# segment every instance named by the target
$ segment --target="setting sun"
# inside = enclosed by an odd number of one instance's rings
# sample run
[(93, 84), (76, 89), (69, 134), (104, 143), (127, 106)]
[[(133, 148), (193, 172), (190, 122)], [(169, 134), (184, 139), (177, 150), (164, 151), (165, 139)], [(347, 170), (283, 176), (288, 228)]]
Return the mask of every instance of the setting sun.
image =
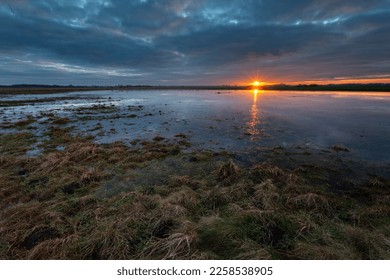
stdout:
[(256, 87), (260, 86), (260, 82), (256, 80), (257, 81), (255, 81), (251, 84), (255, 87)]

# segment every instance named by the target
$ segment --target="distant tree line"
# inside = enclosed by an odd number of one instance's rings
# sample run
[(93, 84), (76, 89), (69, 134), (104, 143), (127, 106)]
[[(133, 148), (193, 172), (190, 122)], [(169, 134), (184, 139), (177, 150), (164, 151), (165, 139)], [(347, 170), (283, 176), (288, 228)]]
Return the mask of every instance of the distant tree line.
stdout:
[[(197, 85), (191, 86), (178, 86), (146, 85), (127, 85), (105, 86), (85, 86), (69, 85), (65, 86), (59, 85), (31, 84), (16, 84), (14, 85), (0, 85), (0, 89), (19, 90), (27, 89), (32, 90), (47, 90), (51, 89), (54, 91), (90, 90), (162, 90), (166, 89), (187, 90), (239, 90), (252, 89), (253, 85), (243, 86), (217, 85), (215, 86), (201, 86)], [(282, 84), (266, 85), (259, 87), (264, 90), (286, 90), (309, 91), (373, 91), (390, 92), (390, 84), (386, 83), (371, 83), (367, 84), (330, 84), (326, 85), (310, 84), (302, 84), (294, 85)]]
[(288, 90), (311, 91), (373, 91), (390, 92), (390, 84), (384, 83), (372, 83), (368, 84), (330, 84), (326, 85), (308, 84), (288, 85), (284, 84), (268, 85), (264, 86), (263, 89), (268, 90)]

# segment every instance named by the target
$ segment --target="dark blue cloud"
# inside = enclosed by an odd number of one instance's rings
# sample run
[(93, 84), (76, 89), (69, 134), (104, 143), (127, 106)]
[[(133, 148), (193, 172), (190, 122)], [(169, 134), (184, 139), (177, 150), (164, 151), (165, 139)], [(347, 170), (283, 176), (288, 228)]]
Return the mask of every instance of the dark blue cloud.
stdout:
[(139, 83), (166, 84), (227, 83), (258, 72), (263, 77), (270, 80), (286, 81), (336, 78), (343, 77), (381, 77), (390, 75), (390, 0), (375, 1), (347, 0), (311, 1), (307, 0), (287, 1), (264, 0), (232, 1), (213, 0), (209, 1), (172, 0), (168, 1), (138, 0), (131, 1), (97, 0), (64, 0), (52, 1), (38, 0), (34, 1), (22, 0), (6, 1), (0, 0), (0, 84), (27, 83), (94, 84)]

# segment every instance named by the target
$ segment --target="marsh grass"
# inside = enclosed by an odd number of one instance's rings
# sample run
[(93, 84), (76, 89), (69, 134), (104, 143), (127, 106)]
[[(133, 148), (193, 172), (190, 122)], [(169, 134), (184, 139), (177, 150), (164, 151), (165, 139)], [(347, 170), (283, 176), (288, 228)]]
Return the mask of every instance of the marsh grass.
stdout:
[[(227, 154), (220, 154), (209, 151), (185, 152), (188, 144), (182, 134), (171, 140), (158, 138), (151, 141), (142, 141), (134, 147), (129, 147), (120, 142), (109, 144), (96, 144), (88, 138), (71, 134), (71, 127), (61, 127), (67, 122), (62, 121), (57, 125), (51, 126), (42, 145), (45, 151), (37, 157), (28, 157), (24, 154), (36, 140), (31, 133), (18, 133), (1, 135), (0, 158), (0, 258), (5, 259), (388, 259), (390, 255), (390, 233), (389, 220), (390, 182), (380, 177), (360, 181), (352, 188), (338, 195), (332, 192), (332, 180), (326, 180), (327, 171), (317, 167), (311, 167), (315, 174), (307, 172), (307, 167), (290, 170), (270, 163), (261, 163), (250, 166), (242, 166)], [(64, 149), (56, 150), (57, 145), (62, 145)], [(320, 177), (321, 184), (315, 184)]]
[(5, 134), (0, 135), (0, 157), (9, 156), (13, 157), (18, 156), (24, 155), (28, 151), (30, 146), (36, 142), (36, 137), (35, 139), (34, 134), (27, 132), (19, 132), (21, 133)]

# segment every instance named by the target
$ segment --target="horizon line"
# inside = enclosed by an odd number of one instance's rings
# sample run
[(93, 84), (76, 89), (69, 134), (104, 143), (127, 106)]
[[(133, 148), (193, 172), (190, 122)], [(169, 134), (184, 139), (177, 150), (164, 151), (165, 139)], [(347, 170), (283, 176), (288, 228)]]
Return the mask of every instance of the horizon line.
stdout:
[[(39, 86), (50, 87), (238, 87), (236, 88), (248, 87), (252, 88), (256, 86), (250, 83), (244, 84), (224, 84), (202, 85), (165, 85), (157, 84), (159, 85), (147, 84), (127, 84), (105, 85), (99, 85), (89, 84), (91, 85), (63, 84), (54, 84), (32, 83), (18, 83), (16, 84), (0, 85), (0, 87), (26, 87), (31, 86), (35, 87)], [(268, 83), (264, 82), (264, 84), (257, 86), (259, 88), (265, 87), (282, 86), (289, 86), (293, 87), (300, 86), (350, 86), (354, 85), (358, 86), (381, 85), (389, 85), (390, 87), (390, 82), (379, 82), (359, 83), (355, 82), (337, 83), (301, 83), (297, 82), (285, 83)]]

